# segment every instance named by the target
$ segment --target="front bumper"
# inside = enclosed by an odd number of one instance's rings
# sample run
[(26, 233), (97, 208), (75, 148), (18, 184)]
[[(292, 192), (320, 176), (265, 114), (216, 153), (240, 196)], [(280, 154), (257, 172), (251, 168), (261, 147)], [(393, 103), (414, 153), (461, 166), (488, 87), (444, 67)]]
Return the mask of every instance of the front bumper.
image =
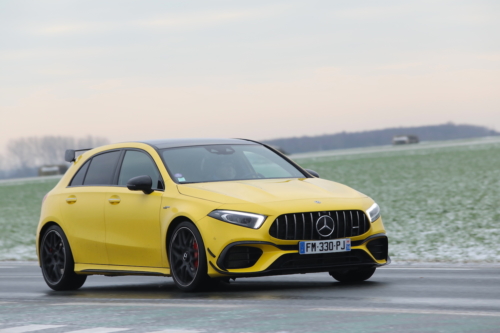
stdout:
[[(383, 233), (367, 235), (365, 239), (352, 240), (351, 251), (347, 252), (302, 255), (298, 253), (298, 241), (294, 244), (281, 245), (272, 242), (260, 241), (240, 241), (229, 243), (217, 257), (209, 250), (209, 275), (213, 277), (227, 276), (236, 277), (248, 277), (289, 274), (321, 272), (327, 272), (349, 268), (370, 267), (377, 267), (389, 264), (390, 260), (388, 253), (388, 243), (387, 236)], [(236, 268), (239, 264), (245, 268)]]
[[(246, 277), (301, 273), (316, 272), (328, 272), (347, 268), (364, 267), (375, 267), (389, 264), (387, 237), (382, 218), (370, 223), (370, 227), (365, 233), (355, 236), (340, 236), (351, 240), (351, 252), (299, 255), (299, 241), (306, 241), (311, 239), (287, 240), (274, 237), (270, 230), (273, 222), (284, 211), (293, 211), (292, 207), (283, 207), (279, 206), (275, 212), (241, 207), (227, 207), (228, 210), (251, 211), (258, 211), (269, 217), (259, 229), (251, 229), (218, 220), (207, 216), (196, 223), (203, 238), (208, 264), (208, 276), (213, 277)], [(246, 250), (247, 259), (251, 261), (246, 265), (233, 265), (228, 262), (228, 257), (235, 248), (241, 250), (236, 257), (243, 258)], [(296, 211), (311, 211), (308, 206), (303, 207), (297, 204)], [(341, 209), (356, 209), (356, 205), (352, 204), (351, 206), (342, 206)], [(385, 240), (385, 244), (377, 244), (377, 240)], [(366, 206), (372, 205), (371, 201), (366, 203)]]

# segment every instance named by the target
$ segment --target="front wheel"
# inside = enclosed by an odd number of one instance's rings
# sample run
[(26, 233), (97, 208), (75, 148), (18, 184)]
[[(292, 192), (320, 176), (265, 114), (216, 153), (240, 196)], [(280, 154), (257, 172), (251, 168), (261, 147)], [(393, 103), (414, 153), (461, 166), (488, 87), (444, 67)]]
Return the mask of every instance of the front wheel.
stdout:
[(332, 277), (338, 281), (344, 283), (348, 283), (361, 282), (369, 279), (374, 273), (376, 269), (374, 266), (369, 268), (363, 268), (344, 270), (337, 271), (333, 271), (329, 272)]
[(72, 253), (69, 244), (65, 235), (61, 228), (57, 224), (49, 227), (43, 236), (40, 246), (40, 258), (42, 273), (45, 281), (50, 288), (57, 291), (66, 290), (75, 290), (81, 287), (84, 283), (87, 277), (86, 275), (79, 275), (74, 272), (74, 263)]
[(194, 224), (186, 221), (181, 223), (174, 229), (169, 248), (169, 258), (171, 274), (176, 285), (181, 291), (195, 291), (212, 287), (217, 284), (218, 280), (212, 279), (207, 274), (208, 268), (206, 254), (203, 241), (201, 236)]

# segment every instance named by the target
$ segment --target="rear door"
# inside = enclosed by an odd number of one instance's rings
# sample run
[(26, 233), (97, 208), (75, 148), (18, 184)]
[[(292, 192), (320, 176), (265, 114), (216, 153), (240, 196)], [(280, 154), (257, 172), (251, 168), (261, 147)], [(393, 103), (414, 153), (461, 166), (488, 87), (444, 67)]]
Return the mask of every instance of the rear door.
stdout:
[[(127, 149), (124, 154), (117, 178), (117, 186), (106, 193), (105, 215), (106, 233), (106, 245), (110, 265), (129, 266), (162, 267), (161, 246), (160, 211), (163, 192), (163, 182), (157, 167), (151, 156), (147, 152), (137, 149)], [(146, 194), (141, 191), (131, 191), (125, 186), (130, 178), (144, 175), (149, 175), (152, 179), (154, 192)]]
[(65, 223), (65, 231), (68, 236), (72, 250), (75, 263), (102, 264), (108, 264), (108, 260), (105, 242), (105, 235), (104, 208), (106, 193), (114, 180), (121, 151), (115, 150), (97, 154), (82, 165), (60, 197), (61, 202), (60, 206)]

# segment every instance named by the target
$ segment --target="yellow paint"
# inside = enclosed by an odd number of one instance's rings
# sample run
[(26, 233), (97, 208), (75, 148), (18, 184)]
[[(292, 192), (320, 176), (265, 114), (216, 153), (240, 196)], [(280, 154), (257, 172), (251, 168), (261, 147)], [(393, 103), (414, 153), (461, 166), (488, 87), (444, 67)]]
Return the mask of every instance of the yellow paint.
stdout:
[[(121, 271), (137, 271), (170, 275), (167, 250), (167, 231), (173, 220), (179, 218), (194, 223), (202, 235), (205, 247), (215, 254), (216, 258), (207, 253), (207, 259), (216, 266), (217, 258), (226, 246), (237, 241), (262, 241), (282, 245), (297, 245), (298, 241), (276, 239), (270, 236), (269, 228), (277, 216), (287, 213), (358, 209), (365, 211), (374, 203), (372, 199), (344, 185), (318, 178), (232, 181), (178, 185), (171, 180), (158, 153), (150, 145), (139, 143), (121, 143), (102, 147), (86, 152), (78, 158), (47, 197), (43, 204), (37, 232), (37, 251), (41, 229), (48, 223), (57, 223), (64, 231), (70, 244), (75, 261), (75, 271), (80, 272), (90, 269)], [(112, 186), (93, 186), (67, 187), (76, 172), (91, 156), (103, 151), (118, 148), (139, 148), (150, 154), (155, 161), (165, 183), (165, 191), (156, 191), (148, 195), (138, 191), (129, 191), (126, 187)], [(223, 209), (257, 213), (268, 216), (259, 230), (251, 229), (223, 222), (207, 216), (213, 209)], [(264, 253), (255, 265), (249, 268), (230, 270), (228, 272), (250, 273), (265, 270), (283, 254), (298, 251), (283, 251), (271, 245), (253, 245), (262, 249)], [(382, 219), (377, 219), (366, 234), (350, 238), (354, 241), (365, 239), (371, 235), (385, 232)], [(213, 277), (222, 275), (208, 265), (208, 274)], [(362, 249), (371, 255), (364, 244), (352, 249)], [(386, 261), (379, 261), (373, 260), (381, 265)]]

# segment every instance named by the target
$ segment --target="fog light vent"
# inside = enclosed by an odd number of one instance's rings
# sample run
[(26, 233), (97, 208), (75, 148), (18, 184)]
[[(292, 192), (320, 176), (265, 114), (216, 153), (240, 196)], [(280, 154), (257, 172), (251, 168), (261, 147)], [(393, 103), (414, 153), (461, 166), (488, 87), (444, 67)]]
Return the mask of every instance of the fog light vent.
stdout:
[(228, 252), (224, 259), (224, 264), (225, 268), (230, 269), (236, 269), (247, 268), (253, 266), (258, 260), (261, 256), (263, 252), (261, 249), (255, 247), (245, 246), (234, 246)]
[(386, 237), (382, 237), (373, 240), (368, 243), (367, 246), (368, 249), (376, 260), (387, 260), (388, 252), (388, 240)]

